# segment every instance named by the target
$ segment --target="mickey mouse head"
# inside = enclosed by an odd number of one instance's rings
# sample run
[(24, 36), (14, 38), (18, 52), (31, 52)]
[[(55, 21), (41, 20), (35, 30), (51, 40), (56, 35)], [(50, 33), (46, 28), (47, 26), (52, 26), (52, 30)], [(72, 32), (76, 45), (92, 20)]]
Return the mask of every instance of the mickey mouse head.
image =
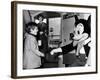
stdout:
[(88, 20), (82, 19), (78, 19), (78, 18), (75, 14), (75, 22), (74, 35), (74, 39), (78, 40), (81, 39), (82, 35), (85, 33), (86, 33), (90, 36), (91, 31), (90, 30), (90, 22), (91, 16), (88, 17)]

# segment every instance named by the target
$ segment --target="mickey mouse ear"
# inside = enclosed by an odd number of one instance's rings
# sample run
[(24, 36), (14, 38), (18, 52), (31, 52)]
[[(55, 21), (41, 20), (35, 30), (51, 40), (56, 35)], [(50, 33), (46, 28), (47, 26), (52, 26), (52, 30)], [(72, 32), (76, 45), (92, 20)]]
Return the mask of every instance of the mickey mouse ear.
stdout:
[(77, 15), (75, 15), (75, 21), (79, 20), (78, 19)]
[(87, 22), (88, 20), (88, 24), (92, 23), (91, 22), (91, 15), (89, 16)]

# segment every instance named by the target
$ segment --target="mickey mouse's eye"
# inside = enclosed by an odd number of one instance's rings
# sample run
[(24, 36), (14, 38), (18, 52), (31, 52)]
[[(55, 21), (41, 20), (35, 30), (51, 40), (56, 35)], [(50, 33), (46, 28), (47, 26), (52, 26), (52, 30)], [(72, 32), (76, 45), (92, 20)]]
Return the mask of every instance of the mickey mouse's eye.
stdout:
[(80, 31), (76, 31), (78, 32), (79, 35), (80, 33)]

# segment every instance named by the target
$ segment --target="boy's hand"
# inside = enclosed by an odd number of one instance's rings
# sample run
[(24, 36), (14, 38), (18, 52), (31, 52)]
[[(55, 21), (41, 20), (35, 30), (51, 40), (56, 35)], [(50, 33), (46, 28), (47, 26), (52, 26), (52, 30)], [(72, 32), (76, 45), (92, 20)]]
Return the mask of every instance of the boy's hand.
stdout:
[(41, 53), (41, 57), (44, 57), (45, 56), (44, 53)]

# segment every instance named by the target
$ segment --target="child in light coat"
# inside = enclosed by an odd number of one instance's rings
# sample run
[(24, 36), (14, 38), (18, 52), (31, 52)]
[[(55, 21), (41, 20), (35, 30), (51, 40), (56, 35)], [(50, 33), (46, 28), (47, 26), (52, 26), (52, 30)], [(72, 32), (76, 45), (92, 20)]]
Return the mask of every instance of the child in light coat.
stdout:
[(37, 24), (33, 22), (29, 22), (26, 27), (27, 29), (26, 28), (27, 32), (25, 35), (26, 39), (25, 37), (24, 51), (23, 65), (23, 68), (26, 69), (32, 69), (39, 68), (41, 65), (41, 57), (44, 57), (44, 54), (43, 53), (39, 51), (38, 47), (38, 43), (37, 42), (36, 37), (38, 30)]

